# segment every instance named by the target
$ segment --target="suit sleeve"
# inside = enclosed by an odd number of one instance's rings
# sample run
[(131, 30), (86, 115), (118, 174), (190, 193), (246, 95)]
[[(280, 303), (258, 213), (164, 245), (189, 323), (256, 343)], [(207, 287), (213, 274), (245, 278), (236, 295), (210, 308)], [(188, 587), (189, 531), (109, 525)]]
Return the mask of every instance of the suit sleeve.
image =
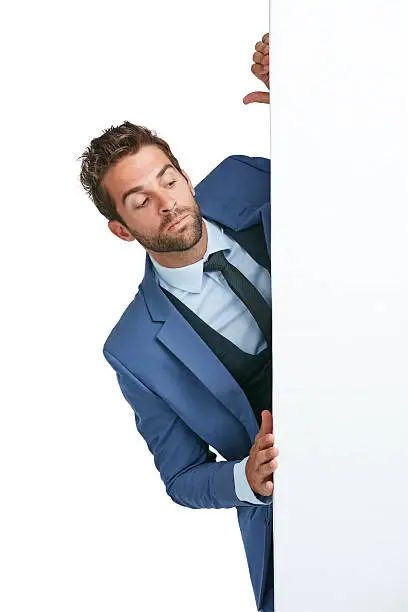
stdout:
[(235, 491), (234, 474), (234, 466), (241, 461), (216, 461), (216, 455), (209, 450), (209, 446), (182, 421), (168, 403), (147, 387), (114, 356), (104, 351), (105, 357), (116, 372), (117, 379), (123, 395), (134, 411), (136, 426), (153, 456), (155, 465), (165, 486), (167, 493), (176, 504), (191, 508), (230, 508), (240, 506), (253, 506), (257, 505), (239, 499)]
[(271, 167), (271, 162), (269, 158), (259, 157), (252, 157), (244, 155), (231, 155), (230, 158), (240, 162), (249, 166), (251, 166), (269, 175)]

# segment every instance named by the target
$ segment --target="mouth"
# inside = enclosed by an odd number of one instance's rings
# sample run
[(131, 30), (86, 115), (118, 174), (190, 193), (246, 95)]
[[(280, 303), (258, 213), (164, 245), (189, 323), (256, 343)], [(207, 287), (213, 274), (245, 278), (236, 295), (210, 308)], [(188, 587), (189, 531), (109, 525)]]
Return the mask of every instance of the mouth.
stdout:
[(173, 224), (167, 228), (167, 231), (170, 231), (177, 226), (178, 226), (179, 223), (185, 219), (188, 215), (186, 215), (182, 217), (177, 221)]

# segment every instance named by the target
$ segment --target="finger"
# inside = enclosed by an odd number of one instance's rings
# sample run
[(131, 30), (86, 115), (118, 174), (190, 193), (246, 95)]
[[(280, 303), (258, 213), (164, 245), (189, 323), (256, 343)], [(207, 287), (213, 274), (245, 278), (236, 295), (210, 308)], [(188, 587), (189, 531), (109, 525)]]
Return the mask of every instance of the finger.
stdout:
[(263, 64), (259, 63), (254, 63), (253, 65), (252, 63), (251, 69), (252, 73), (259, 78), (261, 78), (265, 73), (266, 72), (265, 67)]
[(258, 41), (255, 46), (255, 50), (258, 52), (259, 52), (263, 53), (265, 49), (265, 44), (262, 42)]
[(260, 450), (257, 454), (256, 461), (257, 465), (261, 465), (270, 461), (276, 458), (279, 454), (278, 448), (274, 446), (270, 446), (264, 450)]
[(274, 473), (275, 472), (278, 466), (277, 461), (274, 459), (270, 461), (259, 466), (258, 471), (259, 474), (263, 477), (267, 477)]
[(256, 444), (256, 448), (257, 452), (264, 450), (273, 446), (275, 441), (275, 436), (270, 433), (263, 436), (261, 436), (257, 439)]
[(243, 98), (244, 105), (245, 104), (249, 104), (257, 102), (258, 103), (262, 103), (269, 104), (270, 102), (270, 96), (269, 92), (252, 92)]
[(260, 52), (255, 52), (252, 58), (255, 63), (262, 65), (264, 64), (264, 55)]
[(272, 426), (270, 422), (272, 414), (269, 410), (262, 410), (261, 415), (261, 424), (260, 424), (258, 433), (256, 435), (257, 438), (262, 438), (260, 437), (264, 436), (269, 433), (272, 433)]
[(260, 437), (270, 433), (271, 435), (272, 433), (272, 415), (270, 411), (268, 410), (263, 410), (261, 413), (261, 423), (260, 427), (259, 432), (258, 431)]
[(265, 44), (269, 44), (269, 33), (266, 33), (262, 38), (262, 42), (267, 43)]
[(254, 455), (254, 461), (255, 469), (258, 469), (259, 466), (269, 462), (277, 457), (279, 453), (278, 449), (274, 445), (263, 448), (256, 448)]
[(268, 66), (269, 69), (269, 54), (267, 54), (263, 56), (262, 62), (264, 66)]
[(272, 494), (274, 486), (273, 482), (270, 480), (266, 480), (260, 487), (261, 493), (259, 494), (266, 496), (268, 496)]

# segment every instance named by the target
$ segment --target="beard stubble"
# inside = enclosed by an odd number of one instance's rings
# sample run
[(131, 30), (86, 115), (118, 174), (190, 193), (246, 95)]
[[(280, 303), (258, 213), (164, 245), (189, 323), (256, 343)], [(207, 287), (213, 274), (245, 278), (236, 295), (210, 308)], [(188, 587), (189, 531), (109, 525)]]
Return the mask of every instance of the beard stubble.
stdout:
[[(128, 228), (128, 230), (137, 241), (147, 250), (159, 253), (176, 252), (185, 251), (193, 247), (198, 243), (202, 236), (202, 216), (197, 201), (194, 210), (189, 209), (178, 212), (177, 216), (168, 217), (164, 219), (162, 227), (158, 235), (153, 237), (141, 234), (132, 229)], [(180, 231), (175, 230), (175, 236), (167, 231), (170, 225), (188, 214), (191, 218), (188, 224)]]

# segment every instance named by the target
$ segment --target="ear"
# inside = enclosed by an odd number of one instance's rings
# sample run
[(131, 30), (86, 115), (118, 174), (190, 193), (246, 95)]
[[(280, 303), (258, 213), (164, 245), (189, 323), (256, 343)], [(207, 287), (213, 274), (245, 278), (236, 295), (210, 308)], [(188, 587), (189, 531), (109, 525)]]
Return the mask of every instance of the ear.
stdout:
[(129, 232), (125, 226), (121, 223), (115, 220), (110, 220), (108, 223), (108, 227), (113, 234), (119, 238), (125, 241), (131, 242), (135, 239)]
[(183, 175), (187, 181), (191, 192), (193, 196), (195, 195), (195, 191), (190, 179), (187, 173), (183, 170), (181, 170), (181, 171)]

